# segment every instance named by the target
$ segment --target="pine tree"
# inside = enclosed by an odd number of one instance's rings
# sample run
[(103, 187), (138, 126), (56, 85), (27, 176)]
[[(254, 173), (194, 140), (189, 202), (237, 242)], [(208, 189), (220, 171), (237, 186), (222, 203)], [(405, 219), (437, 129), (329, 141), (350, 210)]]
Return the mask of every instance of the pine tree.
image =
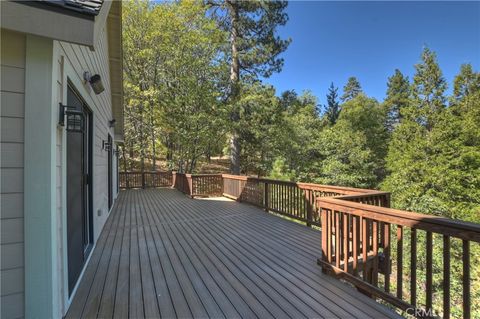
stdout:
[(442, 111), (445, 107), (446, 98), (445, 98), (444, 94), (447, 88), (447, 85), (437, 61), (436, 54), (428, 48), (424, 48), (421, 56), (422, 62), (415, 65), (416, 72), (413, 81), (413, 97), (416, 108), (410, 108), (409, 115), (428, 130), (431, 130), (435, 124), (436, 118)]
[(283, 59), (278, 57), (280, 53), (286, 50), (290, 40), (283, 40), (275, 34), (276, 28), (286, 24), (288, 17), (284, 11), (287, 5), (287, 1), (267, 1), (255, 0), (249, 1), (227, 0), (213, 0), (207, 2), (218, 21), (221, 28), (230, 33), (230, 48), (229, 52), (230, 60), (230, 87), (227, 99), (232, 108), (231, 113), (232, 129), (230, 142), (231, 158), (231, 170), (233, 174), (240, 174), (240, 164), (241, 144), (239, 138), (240, 111), (237, 103), (241, 96), (241, 82), (245, 80), (256, 80), (259, 76), (268, 77), (274, 72), (279, 72), (283, 65)]
[(360, 83), (356, 77), (349, 77), (349, 78), (346, 85), (344, 86), (343, 90), (343, 94), (341, 98), (342, 102), (346, 102), (354, 98), (360, 93), (362, 92), (362, 89)]
[(384, 103), (385, 110), (387, 115), (386, 120), (386, 127), (389, 132), (392, 132), (396, 125), (398, 125), (402, 117), (402, 112), (409, 104), (411, 91), (410, 84), (408, 78), (401, 73), (400, 70), (396, 69), (394, 75), (388, 78), (387, 89), (387, 96)]
[(480, 91), (480, 73), (474, 72), (471, 64), (464, 64), (461, 66), (460, 73), (454, 78), (454, 98), (458, 101), (471, 94)]
[(327, 104), (325, 107), (325, 115), (330, 124), (330, 125), (334, 125), (336, 122), (340, 114), (341, 109), (340, 108), (338, 100), (337, 101), (338, 95), (338, 88), (336, 88), (332, 82), (329, 88), (329, 91), (327, 95)]

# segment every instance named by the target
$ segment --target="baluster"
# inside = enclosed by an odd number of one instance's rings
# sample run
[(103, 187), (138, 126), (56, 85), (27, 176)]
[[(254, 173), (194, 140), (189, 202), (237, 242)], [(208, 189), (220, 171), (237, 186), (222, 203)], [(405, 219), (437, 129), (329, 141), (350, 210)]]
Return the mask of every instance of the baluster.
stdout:
[(390, 290), (390, 249), (391, 251), (390, 246), (391, 231), (390, 224), (388, 223), (384, 223), (384, 230), (383, 247), (384, 247), (383, 251), (385, 258), (385, 291), (388, 293)]
[(462, 240), (463, 254), (462, 258), (463, 266), (463, 319), (470, 319), (471, 316), (470, 311), (470, 246), (468, 240)]
[(446, 319), (450, 319), (450, 237), (444, 234), (443, 239), (443, 273), (444, 277), (443, 284), (443, 313), (444, 311), (443, 318)]
[(359, 217), (355, 216), (352, 216), (352, 220), (353, 232), (352, 236), (353, 242), (352, 246), (353, 250), (353, 273), (356, 277), (358, 274), (358, 260), (359, 240)]
[(397, 225), (397, 298), (402, 299), (403, 295), (402, 291), (403, 289), (403, 227), (399, 225)]
[(432, 276), (433, 270), (433, 245), (432, 232), (428, 231), (426, 233), (426, 306), (427, 310), (433, 309), (432, 308), (432, 297), (433, 293), (432, 288), (433, 280)]
[(327, 227), (328, 231), (327, 236), (327, 255), (329, 264), (333, 263), (332, 262), (332, 238), (333, 226), (332, 228), (333, 220), (333, 216), (334, 212), (333, 210), (329, 210), (328, 212), (327, 219)]
[(365, 217), (362, 220), (362, 250), (363, 270), (363, 279), (368, 282), (368, 272), (367, 259), (369, 238), (368, 233), (368, 221)]
[(417, 252), (417, 246), (416, 229), (412, 228), (411, 231), (411, 280), (410, 284), (411, 296), (411, 303), (415, 308), (416, 304), (416, 284)]
[(343, 241), (343, 247), (344, 267), (344, 272), (348, 272), (349, 244), (349, 216), (346, 212), (344, 215), (343, 213), (343, 235), (342, 233)]
[(341, 245), (340, 226), (340, 212), (334, 212), (335, 218), (335, 255), (336, 267), (340, 269), (341, 251)]
[(373, 227), (372, 233), (373, 241), (373, 261), (372, 282), (376, 287), (378, 284), (378, 247), (379, 229), (378, 224), (380, 224), (376, 221), (372, 221)]

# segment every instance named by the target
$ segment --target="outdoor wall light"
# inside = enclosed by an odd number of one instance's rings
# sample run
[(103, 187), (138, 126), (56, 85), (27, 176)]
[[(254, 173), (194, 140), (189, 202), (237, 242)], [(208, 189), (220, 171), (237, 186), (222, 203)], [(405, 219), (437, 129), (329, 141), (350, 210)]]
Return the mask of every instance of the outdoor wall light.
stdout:
[(116, 119), (111, 119), (113, 120), (108, 121), (109, 125), (110, 128), (114, 127), (116, 122)]
[(59, 103), (59, 118), (58, 125), (65, 126), (65, 116), (66, 118), (66, 128), (67, 132), (71, 132), (84, 133), (85, 131), (85, 116), (83, 112), (76, 109), (76, 107), (74, 106), (63, 105), (62, 103)]
[(85, 73), (84, 71), (84, 80), (87, 82), (89, 82), (95, 94), (97, 94), (97, 95), (103, 92), (105, 89), (102, 82), (101, 78), (99, 74), (91, 75), (90, 72), (86, 71)]
[(111, 149), (111, 143), (107, 142), (109, 141), (103, 140), (102, 143), (102, 149), (109, 152)]

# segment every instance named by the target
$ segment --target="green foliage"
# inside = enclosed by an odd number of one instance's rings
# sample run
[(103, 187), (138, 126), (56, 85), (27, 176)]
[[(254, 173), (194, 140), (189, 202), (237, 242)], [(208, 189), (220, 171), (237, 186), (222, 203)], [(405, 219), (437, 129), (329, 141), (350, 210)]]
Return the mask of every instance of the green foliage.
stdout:
[(231, 127), (239, 134), (239, 139), (241, 144), (242, 171), (249, 172), (259, 175), (266, 175), (271, 168), (274, 152), (274, 146), (276, 141), (279, 124), (282, 119), (281, 109), (278, 105), (278, 100), (275, 95), (275, 90), (270, 86), (261, 85), (259, 82), (242, 87), (242, 95), (235, 105), (236, 110), (239, 115), (239, 120), (230, 123)]
[(374, 187), (384, 176), (384, 160), (386, 152), (385, 140), (387, 135), (384, 125), (385, 119), (383, 110), (377, 101), (360, 94), (353, 99), (342, 105), (342, 112), (336, 124), (332, 127), (322, 131), (319, 145), (323, 160), (320, 168), (318, 181), (327, 184), (361, 187)]
[(225, 136), (225, 113), (220, 104), (221, 84), (227, 65), (221, 54), (222, 47), (226, 39), (226, 34), (217, 28), (216, 21), (206, 15), (206, 8), (200, 2), (186, 1), (153, 5), (146, 1), (130, 1), (123, 5), (124, 29), (124, 41), (126, 140), (126, 146), (132, 145), (131, 153), (139, 153), (143, 164), (148, 148), (146, 138), (151, 140), (153, 149), (159, 134), (167, 148), (167, 157), (171, 162), (172, 167), (181, 171), (194, 171), (198, 159), (214, 149), (221, 148), (219, 136)]
[(415, 65), (416, 72), (413, 79), (413, 85), (412, 92), (413, 102), (410, 108), (405, 108), (407, 116), (411, 119), (416, 121), (428, 130), (432, 129), (436, 121), (437, 114), (440, 114), (445, 106), (446, 99), (444, 95), (447, 85), (437, 61), (436, 54), (426, 47), (421, 54), (422, 62)]
[(329, 90), (327, 96), (327, 104), (325, 107), (325, 113), (324, 115), (328, 121), (330, 125), (334, 125), (336, 122), (340, 114), (341, 109), (338, 100), (338, 88), (336, 88), (332, 82), (329, 88)]
[(460, 73), (455, 77), (454, 82), (454, 89), (453, 93), (454, 97), (457, 101), (469, 96), (475, 93), (480, 91), (480, 74), (473, 71), (471, 64), (463, 64), (461, 67)]
[(259, 76), (268, 77), (275, 72), (279, 72), (282, 68), (283, 64), (283, 59), (279, 57), (279, 54), (286, 50), (291, 40), (290, 39), (284, 40), (276, 35), (276, 27), (285, 25), (288, 21), (288, 17), (285, 11), (288, 4), (287, 1), (262, 1), (258, 0), (244, 1), (235, 1), (213, 0), (207, 2), (211, 12), (218, 22), (221, 29), (230, 34), (230, 46), (235, 46), (236, 53), (231, 50), (225, 51), (233, 64), (235, 58), (238, 58), (240, 73), (239, 79), (245, 77), (251, 80), (256, 80)]
[(289, 169), (285, 159), (280, 157), (277, 157), (274, 161), (272, 165), (272, 168), (268, 176), (269, 178), (277, 180), (292, 181), (294, 181), (296, 176), (295, 177), (295, 172)]
[(387, 131), (392, 132), (396, 126), (400, 123), (402, 116), (402, 110), (406, 108), (410, 104), (411, 91), (411, 87), (408, 78), (401, 73), (397, 68), (394, 75), (388, 78), (387, 89), (387, 94), (386, 98), (384, 102), (384, 107), (387, 115), (386, 122)]
[[(480, 91), (473, 89), (476, 85), (474, 79), (479, 75), (467, 67), (462, 67), (461, 74), (454, 80), (457, 88), (452, 106), (447, 108), (445, 104), (446, 98), (444, 94), (446, 83), (435, 60), (435, 54), (427, 49), (422, 54), (423, 63), (417, 65), (410, 101), (400, 110), (404, 115), (394, 130), (389, 147), (387, 158), (388, 175), (382, 184), (382, 189), (392, 192), (393, 205), (397, 208), (429, 214), (480, 223)], [(459, 263), (452, 262), (452, 314), (458, 317), (461, 312), (461, 277), (462, 271)], [(480, 297), (480, 283), (478, 277), (480, 270), (480, 251), (478, 245), (472, 245), (472, 287), (473, 299)], [(435, 251), (433, 264), (435, 276), (440, 279), (442, 275), (441, 271), (442, 259), (441, 251)], [(424, 276), (425, 272), (425, 251), (421, 250), (418, 254), (419, 261), (418, 272)], [(452, 253), (456, 261), (460, 260), (461, 243), (452, 243)], [(437, 295), (434, 300), (436, 310), (440, 312), (441, 298)], [(424, 247), (425, 239), (420, 236), (417, 241), (419, 247)], [(424, 300), (424, 290), (419, 286), (419, 300)], [(480, 310), (477, 306), (472, 312), (480, 314)]]
[(344, 86), (343, 90), (343, 94), (341, 98), (342, 102), (346, 102), (354, 98), (363, 91), (362, 90), (360, 83), (356, 77), (349, 77), (349, 78), (346, 85)]

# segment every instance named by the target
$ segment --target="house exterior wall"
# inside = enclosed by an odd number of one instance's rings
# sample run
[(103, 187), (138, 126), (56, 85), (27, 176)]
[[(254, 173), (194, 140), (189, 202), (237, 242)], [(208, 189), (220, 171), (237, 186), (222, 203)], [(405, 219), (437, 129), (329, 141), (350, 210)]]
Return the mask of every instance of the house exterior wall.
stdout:
[(25, 107), (24, 103), (25, 83), (25, 50), (26, 40), (25, 35), (8, 31), (1, 29), (1, 122), (0, 151), (1, 161), (0, 165), (1, 169), (1, 201), (1, 249), (1, 318), (18, 318), (24, 316), (24, 215), (23, 203), (24, 189), (23, 184), (24, 164), (24, 115)]
[[(113, 119), (108, 54), (108, 42), (107, 25), (100, 29), (95, 50), (82, 46), (5, 30), (1, 30), (1, 181), (1, 318), (44, 317), (60, 318), (66, 313), (71, 299), (68, 295), (66, 184), (66, 135), (65, 128), (57, 124), (59, 103), (66, 104), (67, 84), (71, 84), (79, 93), (91, 110), (93, 118), (93, 174), (92, 178), (93, 198), (93, 230), (94, 245), (109, 215), (108, 202), (108, 152), (102, 148), (102, 142), (108, 140), (108, 134), (114, 137), (114, 129), (109, 127), (109, 121)], [(83, 78), (84, 71), (101, 76), (105, 91), (97, 96)], [(113, 181), (112, 189), (113, 199), (117, 197), (116, 158), (115, 153), (112, 160)]]
[[(74, 87), (85, 101), (92, 112), (93, 118), (93, 174), (92, 178), (93, 190), (93, 223), (94, 243), (97, 240), (109, 214), (108, 203), (108, 173), (107, 168), (108, 152), (102, 148), (102, 142), (108, 140), (108, 134), (114, 136), (113, 128), (109, 128), (109, 122), (112, 118), (112, 103), (110, 95), (110, 77), (108, 59), (107, 32), (105, 27), (100, 32), (98, 41), (94, 52), (87, 47), (54, 40), (54, 60), (57, 65), (56, 86), (56, 104), (61, 103), (66, 104), (67, 88), (68, 83)], [(66, 134), (63, 127), (57, 127), (56, 146), (56, 187), (57, 199), (56, 204), (57, 226), (58, 235), (65, 238), (56, 248), (59, 255), (58, 265), (61, 275), (57, 288), (63, 299), (61, 307), (62, 315), (66, 313), (70, 302), (68, 295), (67, 281), (68, 275), (67, 271), (66, 242), (66, 202), (66, 191), (64, 185), (66, 185)], [(98, 95), (94, 93), (89, 84), (84, 81), (83, 76), (85, 71), (100, 75), (105, 88), (104, 92)], [(112, 189), (114, 200), (117, 195), (116, 179), (114, 174)], [(113, 161), (113, 174), (115, 171), (115, 165), (116, 159), (114, 154)]]

